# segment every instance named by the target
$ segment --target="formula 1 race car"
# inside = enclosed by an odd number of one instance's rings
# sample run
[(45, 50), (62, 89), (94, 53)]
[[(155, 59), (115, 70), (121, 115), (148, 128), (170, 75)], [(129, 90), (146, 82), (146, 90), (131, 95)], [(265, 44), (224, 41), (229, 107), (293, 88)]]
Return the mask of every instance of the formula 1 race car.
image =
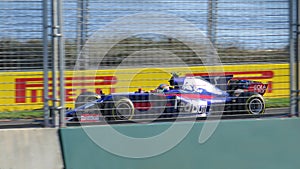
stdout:
[(149, 91), (144, 91), (139, 88), (136, 92), (122, 93), (115, 93), (106, 95), (102, 93), (98, 94), (91, 92), (85, 92), (79, 95), (75, 102), (75, 109), (66, 112), (66, 120), (71, 121), (93, 122), (100, 121), (130, 120), (139, 119), (149, 119), (166, 118), (184, 116), (190, 116), (205, 117), (214, 113), (221, 114), (242, 114), (247, 113), (256, 115), (265, 113), (265, 101), (262, 95), (266, 92), (267, 85), (257, 81), (235, 79), (232, 75), (221, 76), (188, 76), (180, 77), (173, 73), (169, 81), (169, 85), (165, 84), (159, 85), (156, 89)]

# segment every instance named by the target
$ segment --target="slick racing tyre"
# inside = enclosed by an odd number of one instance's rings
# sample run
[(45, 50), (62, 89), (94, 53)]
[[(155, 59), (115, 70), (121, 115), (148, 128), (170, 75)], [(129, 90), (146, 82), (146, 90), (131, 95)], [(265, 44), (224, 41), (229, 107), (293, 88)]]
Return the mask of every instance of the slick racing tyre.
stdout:
[(106, 118), (108, 121), (121, 120), (131, 120), (133, 119), (135, 110), (134, 111), (134, 106), (130, 99), (129, 99), (125, 97), (121, 97), (123, 98), (113, 99), (116, 101), (107, 101), (107, 103), (105, 103), (104, 108), (103, 114)]
[[(92, 92), (86, 92), (82, 93), (76, 98), (75, 103), (75, 108), (77, 108), (84, 105), (88, 103), (96, 100), (100, 98), (100, 96)], [(98, 104), (93, 104), (95, 105), (89, 105), (82, 109), (77, 111), (76, 114), (77, 119), (80, 121), (81, 118), (82, 120), (82, 115), (85, 114), (85, 115), (89, 114), (94, 115), (96, 114), (99, 115), (101, 114), (100, 109)]]
[(75, 103), (75, 108), (79, 107), (89, 102), (91, 102), (100, 98), (100, 96), (92, 92), (85, 92), (83, 93), (82, 93), (76, 98)]
[(265, 111), (265, 102), (263, 97), (262, 96), (262, 95), (255, 93), (244, 93), (240, 95), (238, 101), (239, 106), (239, 110), (246, 113), (256, 115), (263, 114)]
[(263, 114), (265, 110), (265, 103), (263, 98), (260, 94), (256, 94), (251, 96), (246, 100), (246, 111), (250, 114), (255, 114), (255, 115), (259, 114)]

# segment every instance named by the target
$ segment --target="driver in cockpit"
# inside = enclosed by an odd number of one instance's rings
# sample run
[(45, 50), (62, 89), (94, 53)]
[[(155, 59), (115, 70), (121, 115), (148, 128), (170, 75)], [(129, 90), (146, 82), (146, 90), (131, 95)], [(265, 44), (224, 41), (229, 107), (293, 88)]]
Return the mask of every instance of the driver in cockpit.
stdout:
[(156, 92), (161, 93), (169, 91), (170, 89), (169, 85), (165, 84), (161, 84), (156, 88)]

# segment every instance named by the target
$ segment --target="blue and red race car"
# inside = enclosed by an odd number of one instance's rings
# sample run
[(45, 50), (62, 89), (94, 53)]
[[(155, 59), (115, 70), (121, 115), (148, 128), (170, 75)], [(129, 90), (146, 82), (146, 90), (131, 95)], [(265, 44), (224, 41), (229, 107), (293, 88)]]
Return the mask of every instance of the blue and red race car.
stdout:
[(249, 80), (242, 80), (234, 79), (232, 75), (226, 76), (215, 76), (211, 77), (207, 76), (188, 76), (180, 77), (173, 73), (168, 84), (161, 84), (156, 89), (149, 91), (143, 91), (139, 88), (136, 92), (122, 93), (115, 93), (106, 95), (102, 93), (98, 94), (90, 92), (85, 92), (79, 95), (75, 102), (75, 109), (66, 112), (66, 120), (71, 121), (91, 122), (102, 121), (130, 120), (139, 119), (150, 119), (165, 118), (185, 116), (190, 116), (205, 117), (214, 114), (241, 114), (245, 113), (254, 114), (263, 114), (265, 110), (265, 101), (262, 95), (266, 92), (267, 84)]

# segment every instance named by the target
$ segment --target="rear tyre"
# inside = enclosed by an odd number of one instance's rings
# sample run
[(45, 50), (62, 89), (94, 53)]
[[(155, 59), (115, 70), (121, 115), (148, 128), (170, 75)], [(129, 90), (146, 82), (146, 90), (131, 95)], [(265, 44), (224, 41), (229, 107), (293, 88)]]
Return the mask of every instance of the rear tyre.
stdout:
[(263, 114), (265, 111), (265, 102), (263, 97), (262, 96), (262, 95), (255, 93), (242, 93), (237, 100), (238, 105), (238, 109), (236, 109), (242, 112), (240, 113), (246, 113), (256, 115)]
[(246, 102), (246, 109), (247, 113), (256, 115), (261, 114), (263, 114), (265, 110), (265, 104), (264, 100), (260, 94), (255, 94), (257, 95), (253, 95), (248, 98)]

